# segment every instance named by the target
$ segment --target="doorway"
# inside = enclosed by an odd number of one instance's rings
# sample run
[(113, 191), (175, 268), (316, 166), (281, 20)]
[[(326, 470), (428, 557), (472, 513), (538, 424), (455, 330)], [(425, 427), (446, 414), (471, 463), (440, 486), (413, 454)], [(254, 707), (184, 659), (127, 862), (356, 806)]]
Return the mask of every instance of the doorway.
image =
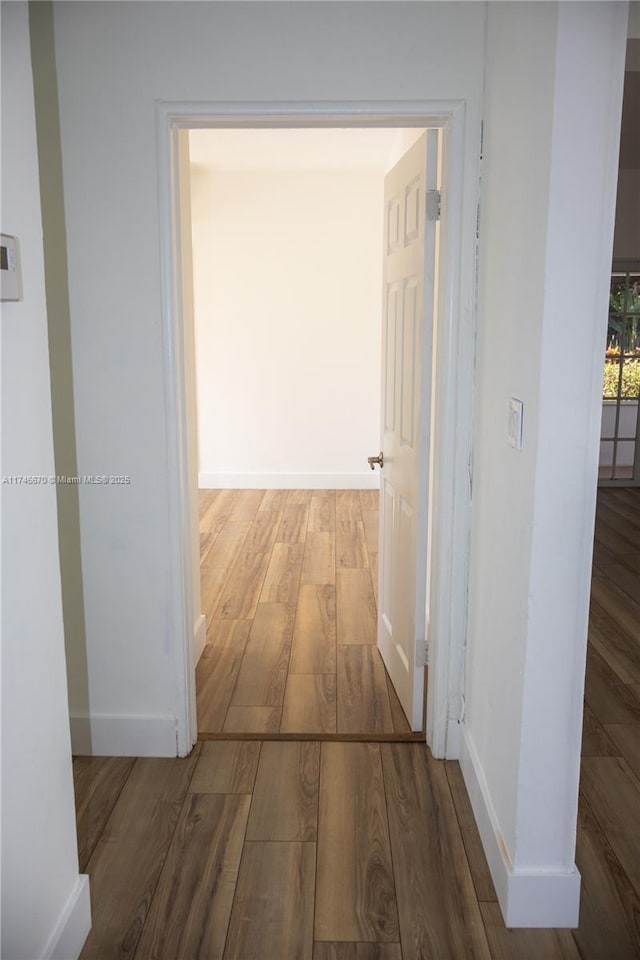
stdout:
[[(189, 132), (200, 507), (201, 609), (207, 620), (204, 650), (195, 670), (199, 736), (227, 733), (389, 736), (410, 730), (392, 683), (403, 684), (414, 655), (408, 636), (399, 644), (400, 632), (424, 634), (424, 617), (413, 628), (414, 580), (424, 580), (425, 570), (402, 569), (401, 609), (377, 612), (378, 540), (391, 539), (380, 566), (387, 598), (395, 585), (390, 556), (405, 557), (419, 537), (411, 525), (427, 527), (426, 506), (419, 514), (416, 483), (422, 352), (431, 371), (430, 340), (422, 347), (420, 311), (431, 326), (432, 286), (425, 300), (425, 240), (434, 258), (436, 222), (423, 216), (428, 175), (437, 184), (438, 131), (431, 131), (431, 170), (427, 172), (426, 133), (419, 128), (326, 129), (316, 130), (193, 130)], [(396, 472), (404, 454), (414, 502), (403, 499), (402, 525), (392, 525), (401, 504), (389, 504), (387, 522), (379, 538), (378, 480)], [(423, 730), (422, 663), (401, 698), (415, 732)], [(404, 250), (410, 255), (410, 276), (385, 278), (390, 293), (382, 295), (383, 278)], [(388, 466), (369, 469), (366, 457), (380, 449), (382, 421)], [(378, 618), (385, 632), (385, 650), (376, 648)], [(403, 433), (394, 448), (393, 409)], [(384, 317), (386, 302), (397, 305), (392, 316)], [(388, 396), (381, 404), (381, 378)], [(387, 502), (395, 486), (386, 482)], [(424, 583), (417, 585), (424, 606)]]
[[(196, 738), (193, 640), (194, 610), (191, 593), (193, 563), (189, 490), (197, 486), (197, 471), (190, 469), (187, 436), (187, 359), (184, 349), (188, 292), (180, 285), (184, 255), (180, 169), (188, 155), (183, 131), (196, 126), (312, 127), (342, 126), (385, 127), (434, 125), (444, 130), (443, 193), (445, 211), (442, 250), (435, 283), (441, 306), (436, 333), (437, 348), (455, 345), (458, 334), (459, 217), (462, 210), (461, 150), (464, 121), (458, 104), (421, 105), (362, 105), (355, 111), (329, 105), (270, 105), (265, 107), (211, 104), (204, 120), (202, 104), (180, 105), (177, 113), (171, 104), (158, 104), (159, 161), (170, 190), (160, 194), (160, 217), (169, 227), (163, 256), (166, 265), (167, 353), (172, 364), (167, 381), (168, 403), (178, 414), (170, 428), (169, 447), (176, 455), (174, 478), (177, 510), (173, 532), (180, 558), (174, 571), (184, 585), (182, 606), (174, 611), (175, 623), (184, 623), (183, 641), (173, 644), (178, 679), (177, 718), (179, 752)], [(458, 522), (468, 509), (468, 491), (464, 491), (455, 475), (460, 463), (460, 447), (465, 448), (465, 459), (471, 431), (471, 385), (461, 386), (458, 364), (448, 362), (437, 369), (433, 387), (437, 411), (434, 447), (439, 448), (438, 469), (432, 480), (434, 511), (432, 550), (435, 559), (432, 572), (430, 635), (431, 657), (426, 737), (436, 755), (445, 756), (450, 728), (452, 695), (459, 697), (460, 681), (459, 667), (464, 652), (458, 600), (467, 572), (461, 569), (455, 547), (467, 538)], [(446, 508), (447, 502), (463, 508), (457, 518)], [(460, 429), (452, 432), (446, 428), (457, 423)], [(447, 643), (437, 640), (447, 635)]]

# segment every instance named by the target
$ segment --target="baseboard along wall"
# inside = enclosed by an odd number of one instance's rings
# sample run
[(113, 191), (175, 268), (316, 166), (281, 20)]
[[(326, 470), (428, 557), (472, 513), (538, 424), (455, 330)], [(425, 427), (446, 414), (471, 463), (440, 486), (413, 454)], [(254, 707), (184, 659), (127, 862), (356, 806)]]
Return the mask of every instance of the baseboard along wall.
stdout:
[(578, 926), (581, 878), (577, 868), (567, 871), (545, 871), (514, 868), (509, 858), (499, 827), (498, 821), (478, 756), (466, 725), (462, 723), (461, 728), (459, 761), (504, 920), (507, 928), (574, 928)]
[(91, 927), (91, 911), (89, 877), (85, 874), (81, 874), (61, 914), (42, 955), (42, 960), (75, 960), (79, 957)]
[(335, 474), (307, 473), (289, 473), (285, 474), (265, 473), (211, 473), (203, 471), (199, 473), (198, 484), (200, 489), (379, 489), (379, 473), (370, 470), (359, 473), (339, 473)]
[(176, 721), (173, 715), (137, 715), (71, 714), (70, 722), (72, 754), (79, 756), (127, 756), (172, 757), (177, 756), (176, 739)]

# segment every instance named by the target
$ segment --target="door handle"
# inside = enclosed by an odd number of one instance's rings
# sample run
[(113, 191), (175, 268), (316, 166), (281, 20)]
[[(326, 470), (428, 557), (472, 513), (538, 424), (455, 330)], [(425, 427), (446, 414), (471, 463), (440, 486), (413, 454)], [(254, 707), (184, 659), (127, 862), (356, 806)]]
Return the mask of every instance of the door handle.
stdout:
[(378, 456), (371, 456), (367, 458), (369, 466), (372, 471), (373, 471), (377, 463), (383, 469), (384, 463), (384, 455), (382, 450)]

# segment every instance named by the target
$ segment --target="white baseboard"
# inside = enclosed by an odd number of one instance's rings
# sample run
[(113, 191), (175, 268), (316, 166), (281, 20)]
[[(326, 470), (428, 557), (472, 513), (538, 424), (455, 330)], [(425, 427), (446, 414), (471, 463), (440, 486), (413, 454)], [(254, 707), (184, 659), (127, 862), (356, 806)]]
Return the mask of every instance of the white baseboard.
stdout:
[(207, 624), (205, 615), (201, 614), (197, 620), (194, 629), (194, 664), (197, 665), (203, 653), (206, 642), (206, 628)]
[(466, 725), (462, 723), (460, 741), (460, 765), (505, 923), (508, 928), (574, 928), (578, 926), (580, 891), (580, 874), (575, 867), (569, 871), (542, 871), (538, 869), (529, 871), (513, 867), (509, 858), (479, 759)]
[(87, 715), (71, 714), (70, 720), (72, 754), (80, 756), (130, 756), (175, 757), (177, 753), (176, 744), (176, 724), (175, 717), (171, 715), (115, 715), (95, 714)]
[(91, 928), (91, 913), (89, 879), (88, 875), (84, 874), (78, 876), (76, 885), (60, 917), (43, 953), (43, 960), (77, 960)]
[(359, 473), (329, 473), (325, 474), (313, 473), (237, 473), (233, 474), (200, 472), (198, 479), (199, 489), (379, 489), (379, 473), (370, 470)]

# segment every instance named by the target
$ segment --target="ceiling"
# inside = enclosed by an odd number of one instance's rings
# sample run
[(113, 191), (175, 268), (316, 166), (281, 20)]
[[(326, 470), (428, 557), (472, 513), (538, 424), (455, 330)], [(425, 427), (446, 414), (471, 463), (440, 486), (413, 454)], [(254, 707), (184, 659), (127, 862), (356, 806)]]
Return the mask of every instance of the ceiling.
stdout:
[(311, 129), (199, 129), (190, 131), (190, 152), (192, 165), (213, 170), (276, 170), (293, 171), (332, 170), (386, 173), (400, 155), (405, 152), (423, 131), (415, 128), (315, 128)]

